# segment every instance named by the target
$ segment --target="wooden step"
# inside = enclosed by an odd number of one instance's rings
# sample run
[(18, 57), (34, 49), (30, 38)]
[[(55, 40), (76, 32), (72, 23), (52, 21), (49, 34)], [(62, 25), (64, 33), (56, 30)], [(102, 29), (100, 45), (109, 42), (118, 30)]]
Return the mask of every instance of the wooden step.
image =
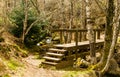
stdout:
[(50, 48), (49, 51), (58, 52), (62, 52), (62, 53), (67, 51), (63, 49), (60, 49)]
[(54, 66), (58, 64), (59, 63), (51, 62), (46, 61), (41, 63), (44, 63), (42, 64), (54, 65)]
[(61, 57), (65, 54), (62, 54), (54, 53), (50, 52), (45, 53), (48, 55)]
[(60, 61), (62, 59), (58, 58), (48, 57), (49, 56), (45, 56), (42, 58), (49, 60), (56, 61)]

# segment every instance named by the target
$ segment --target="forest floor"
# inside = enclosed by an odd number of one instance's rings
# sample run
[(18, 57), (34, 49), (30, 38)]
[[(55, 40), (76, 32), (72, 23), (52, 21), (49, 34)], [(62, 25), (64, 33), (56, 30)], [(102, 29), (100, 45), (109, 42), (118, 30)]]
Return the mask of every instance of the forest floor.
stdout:
[(47, 68), (43, 68), (41, 67), (40, 69), (39, 65), (40, 65), (42, 61), (45, 61), (41, 59), (37, 59), (35, 55), (30, 55), (26, 58), (23, 58), (24, 63), (25, 61), (25, 66), (24, 67), (17, 70), (15, 71), (17, 72), (12, 72), (10, 76), (11, 77), (96, 77), (95, 74), (93, 74), (89, 75), (89, 72), (91, 71), (83, 72), (84, 69), (83, 69), (78, 68), (80, 69), (76, 68), (76, 69), (72, 67), (69, 67), (57, 70), (57, 69), (51, 67)]
[[(9, 65), (10, 67), (7, 66), (8, 69), (6, 71), (4, 76), (0, 76), (1, 77), (83, 77), (81, 76), (72, 76), (74, 75), (81, 74), (77, 71), (73, 71), (73, 69), (71, 73), (71, 70), (67, 70), (67, 71), (64, 69), (58, 70), (54, 68), (42, 68), (42, 67), (40, 68), (39, 66), (43, 60), (44, 59), (39, 59), (37, 58), (41, 55), (37, 54), (37, 57), (36, 54), (28, 54), (28, 57), (24, 58), (20, 57), (20, 58), (13, 57), (14, 55), (15, 57), (15, 52), (23, 52), (23, 50), (18, 47), (16, 49), (16, 41), (14, 40), (18, 40), (18, 39), (14, 37), (14, 36), (7, 32), (3, 32), (2, 34), (2, 38), (4, 38), (3, 44), (4, 43), (7, 49), (8, 47), (12, 50), (10, 52), (14, 54), (13, 56), (11, 54), (11, 58), (15, 58), (17, 60), (10, 62), (12, 61), (7, 60), (11, 63), (6, 65)], [(10, 47), (9, 46), (9, 45), (13, 47), (12, 48)], [(19, 50), (15, 50), (17, 49), (19, 48)], [(2, 44), (1, 46), (3, 47)], [(2, 53), (1, 55), (3, 55)], [(12, 67), (12, 71), (11, 69)], [(86, 75), (85, 77), (87, 77)]]
[(26, 58), (23, 58), (23, 60), (25, 63), (25, 64), (24, 68), (20, 68), (20, 69), (13, 73), (11, 73), (11, 77), (63, 77), (63, 76), (65, 72), (65, 71), (51, 70), (52, 69), (39, 68), (39, 66), (42, 61), (41, 59), (36, 59), (34, 55), (30, 55)]
[[(38, 59), (35, 54), (29, 54), (28, 57), (24, 58), (21, 59), (21, 57), (18, 62), (21, 61), (19, 64), (21, 65), (22, 62), (23, 66), (17, 67), (17, 69), (12, 71), (13, 70), (9, 70), (8, 68), (8, 73), (10, 74), (7, 74), (4, 76), (1, 77), (95, 77), (97, 76), (90, 75), (85, 73), (91, 72), (92, 71), (85, 72), (87, 71), (83, 72), (83, 69), (77, 68), (69, 67), (59, 70), (58, 70), (54, 68), (42, 68), (42, 67), (40, 68), (39, 66), (43, 60), (44, 59)], [(4, 42), (6, 46), (8, 45), (12, 45), (16, 44), (15, 41), (16, 38), (10, 34), (6, 32), (5, 31), (2, 35), (3, 39), (4, 37)], [(13, 68), (17, 65), (16, 64), (15, 61), (14, 63), (12, 63), (9, 65)], [(14, 54), (15, 51), (13, 50), (16, 48), (12, 48), (11, 52)], [(38, 53), (37, 56), (39, 56)], [(17, 51), (18, 53), (18, 50)], [(12, 64), (12, 67), (11, 65)]]

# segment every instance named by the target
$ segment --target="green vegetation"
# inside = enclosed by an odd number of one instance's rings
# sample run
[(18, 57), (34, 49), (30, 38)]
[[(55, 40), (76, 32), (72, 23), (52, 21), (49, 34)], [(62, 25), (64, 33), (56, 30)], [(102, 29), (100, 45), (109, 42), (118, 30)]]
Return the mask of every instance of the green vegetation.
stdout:
[(26, 50), (22, 49), (16, 44), (12, 45), (19, 51), (24, 55), (22, 56), (27, 56), (28, 54), (28, 52)]
[(79, 77), (83, 76), (87, 73), (90, 74), (94, 72), (91, 70), (82, 71), (78, 70), (80, 71), (70, 71), (66, 73), (63, 77)]
[(9, 69), (13, 70), (17, 70), (18, 67), (22, 67), (23, 65), (19, 62), (14, 59), (9, 59), (11, 60), (7, 61), (7, 65)]
[(120, 37), (118, 37), (117, 42), (118, 43), (120, 43)]
[(66, 75), (62, 77), (75, 77), (79, 74), (77, 73), (79, 72), (73, 71), (71, 72), (70, 72), (66, 74), (64, 74)]
[(1, 77), (11, 77), (7, 74), (6, 74), (2, 76), (0, 76)]
[(0, 19), (0, 25), (3, 24), (3, 21), (1, 16)]
[[(39, 42), (44, 39), (45, 39), (45, 37), (49, 35), (49, 31), (47, 27), (49, 23), (48, 22), (47, 20), (43, 20), (38, 18), (37, 13), (32, 9), (31, 8), (28, 12), (28, 15), (27, 26), (28, 24), (27, 28), (29, 28), (31, 24), (35, 22), (35, 21), (39, 19), (39, 21), (34, 24), (28, 33), (28, 35), (27, 33), (25, 37), (25, 41), (24, 41), (26, 46), (30, 47), (34, 45), (37, 45), (35, 44)], [(22, 36), (23, 32), (23, 21), (25, 17), (25, 16), (23, 8), (20, 7), (18, 10), (18, 8), (13, 10), (10, 16), (9, 16), (11, 21), (17, 26), (12, 27), (11, 31), (14, 35), (15, 36), (20, 38)]]

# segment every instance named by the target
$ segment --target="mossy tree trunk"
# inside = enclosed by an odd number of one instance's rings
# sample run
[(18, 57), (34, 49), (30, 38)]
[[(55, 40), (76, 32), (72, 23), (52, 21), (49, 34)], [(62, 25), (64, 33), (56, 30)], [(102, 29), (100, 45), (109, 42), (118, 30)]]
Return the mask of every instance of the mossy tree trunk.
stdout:
[[(114, 26), (113, 28), (113, 22), (114, 12), (115, 14), (114, 9), (114, 0), (108, 0), (108, 6), (106, 16), (106, 20), (105, 35), (105, 39), (103, 53), (102, 60), (101, 58), (99, 69), (100, 67), (100, 70), (99, 77), (103, 77), (101, 76), (103, 75), (110, 70), (108, 69), (112, 67), (112, 62), (114, 54), (114, 52), (115, 48), (118, 35), (119, 31), (120, 24), (119, 26), (118, 22), (119, 23), (118, 21), (120, 21), (118, 17), (118, 20)], [(117, 69), (119, 68), (114, 68), (111, 70)]]
[(101, 60), (100, 63), (100, 64), (104, 65), (101, 67), (104, 67), (107, 61), (108, 56), (111, 44), (112, 40), (113, 32), (113, 24), (114, 10), (114, 0), (108, 0), (108, 6), (106, 20), (105, 33), (105, 39), (103, 40), (105, 40), (104, 44), (103, 55)]
[[(118, 0), (116, 6), (115, 15), (114, 20), (115, 24), (113, 25), (114, 27), (113, 32), (112, 41), (109, 51), (109, 55), (108, 52), (105, 58), (108, 58), (104, 61), (106, 61), (106, 63), (104, 67), (101, 71), (101, 74), (103, 74), (107, 72), (108, 70), (109, 72), (109, 68), (113, 67), (110, 65), (113, 64), (113, 63), (111, 63), (114, 58), (113, 59), (115, 47), (116, 45), (119, 32), (120, 26), (120, 18), (118, 6), (120, 6), (119, 4), (119, 0)], [(112, 21), (114, 14), (114, 0), (109, 0), (109, 3), (108, 1), (109, 4), (108, 3), (109, 7), (111, 9), (108, 9), (112, 11), (110, 11), (111, 15), (110, 13), (111, 17), (110, 15), (111, 19), (112, 20), (108, 21), (112, 24), (113, 22)], [(117, 63), (115, 61), (114, 63), (116, 63), (116, 66), (113, 66), (117, 68), (113, 68), (111, 69), (116, 71), (112, 71), (117, 73), (115, 74), (119, 74), (120, 70)], [(111, 33), (108, 34), (111, 35)], [(108, 12), (108, 14), (109, 14), (109, 13)], [(110, 22), (110, 21), (111, 21), (112, 22)], [(111, 24), (111, 26), (112, 26), (112, 25)], [(104, 51), (104, 53), (105, 53), (105, 52)]]
[[(119, 25), (115, 25), (115, 27), (113, 33), (112, 43), (109, 51), (109, 55), (108, 56), (107, 61), (104, 68), (103, 68), (101, 72), (104, 74), (107, 70), (108, 71), (109, 68), (111, 63), (109, 62), (113, 59), (115, 47), (116, 45), (117, 39), (119, 32), (120, 24)], [(120, 23), (120, 19), (119, 22)], [(115, 67), (115, 69), (116, 69), (116, 68)]]

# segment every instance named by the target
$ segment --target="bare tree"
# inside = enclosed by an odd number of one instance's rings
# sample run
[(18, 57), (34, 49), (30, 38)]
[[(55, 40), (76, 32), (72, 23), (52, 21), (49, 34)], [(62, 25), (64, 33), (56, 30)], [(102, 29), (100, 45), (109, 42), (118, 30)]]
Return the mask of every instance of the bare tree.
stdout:
[(65, 28), (65, 19), (64, 6), (64, 0), (61, 0), (61, 18), (62, 26), (61, 24), (62, 28)]
[(28, 0), (25, 0), (24, 3), (24, 10), (25, 18), (23, 22), (23, 30), (22, 39), (22, 43), (24, 43), (25, 36), (25, 32), (27, 27), (28, 13)]
[[(81, 14), (81, 29), (86, 29), (86, 7), (85, 9), (86, 5), (86, 1), (84, 0), (82, 0), (81, 5), (82, 5)], [(83, 41), (86, 40), (86, 33), (82, 33), (82, 38), (81, 38)]]
[[(25, 0), (24, 3), (24, 13), (25, 17), (23, 23), (23, 28), (22, 41), (24, 43), (25, 36), (27, 35), (30, 30), (34, 25), (35, 24), (40, 20), (40, 17), (37, 18), (39, 19), (36, 19), (30, 26), (29, 24), (29, 28), (27, 24), (28, 16), (28, 11), (29, 9), (28, 4), (28, 0)], [(31, 0), (29, 1), (31, 1), (33, 5), (36, 9), (38, 13), (38, 16), (40, 16), (40, 11), (38, 7), (36, 6), (39, 6), (37, 0), (35, 0), (35, 2)]]
[(39, 3), (38, 5), (38, 0), (30, 0), (33, 5), (37, 11), (38, 13), (39, 14), (40, 14)]
[[(69, 29), (72, 29), (73, 23), (73, 17), (74, 17), (73, 13), (74, 1), (75, 0), (70, 0), (70, 22)], [(72, 36), (70, 32), (68, 35), (68, 43), (70, 43), (72, 38)]]
[(8, 27), (7, 29), (8, 25), (8, 15), (7, 17), (8, 9), (8, 2), (9, 1), (5, 0), (3, 2), (3, 15), (4, 27), (6, 30), (7, 31)]
[(93, 23), (92, 25), (93, 21), (91, 17), (91, 0), (86, 0), (87, 6), (86, 5), (86, 10), (87, 22), (88, 36), (89, 37), (90, 49), (91, 63), (94, 64), (96, 63), (96, 58), (94, 46), (95, 44), (94, 34), (93, 29)]
[(106, 16), (106, 7), (104, 5), (103, 6), (99, 0), (94, 0), (101, 10)]

